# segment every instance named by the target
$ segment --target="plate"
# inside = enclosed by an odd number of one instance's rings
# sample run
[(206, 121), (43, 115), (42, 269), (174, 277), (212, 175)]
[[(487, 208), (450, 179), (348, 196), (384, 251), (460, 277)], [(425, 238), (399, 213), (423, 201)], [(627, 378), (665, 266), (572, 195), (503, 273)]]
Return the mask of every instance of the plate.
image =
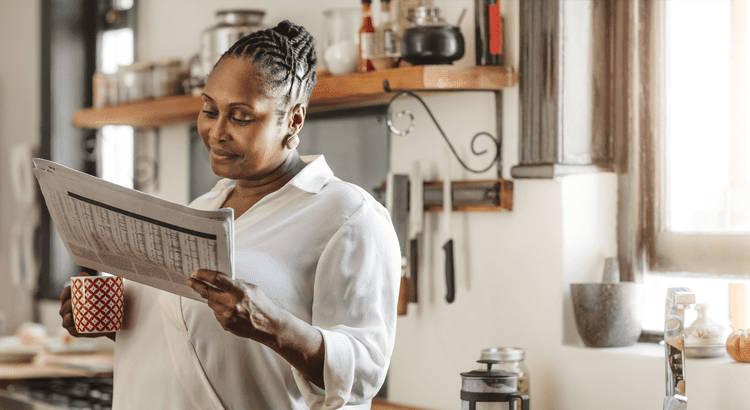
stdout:
[(690, 358), (710, 358), (721, 357), (727, 354), (726, 347), (723, 343), (722, 345), (703, 345), (685, 346), (685, 355)]
[(13, 336), (0, 338), (0, 363), (4, 364), (23, 363), (31, 362), (38, 353), (43, 349), (43, 345), (23, 345), (17, 337)]

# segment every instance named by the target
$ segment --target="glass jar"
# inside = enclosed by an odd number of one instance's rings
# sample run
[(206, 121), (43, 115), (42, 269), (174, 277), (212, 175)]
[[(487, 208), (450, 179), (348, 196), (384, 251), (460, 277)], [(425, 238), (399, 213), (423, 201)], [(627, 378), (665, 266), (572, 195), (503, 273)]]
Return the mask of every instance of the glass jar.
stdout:
[(325, 24), (326, 30), (322, 41), (323, 53), (323, 60), (327, 68), (332, 75), (341, 75), (351, 73), (357, 70), (359, 35), (359, 30), (362, 18), (362, 11), (358, 8), (336, 8), (323, 11), (326, 20)]
[(528, 369), (524, 361), (525, 351), (521, 348), (498, 347), (500, 348), (489, 348), (482, 351), (481, 360), (497, 360), (502, 362), (493, 366), (494, 369), (507, 371), (517, 374), (517, 389), (520, 394), (529, 395), (530, 389), (530, 377)]

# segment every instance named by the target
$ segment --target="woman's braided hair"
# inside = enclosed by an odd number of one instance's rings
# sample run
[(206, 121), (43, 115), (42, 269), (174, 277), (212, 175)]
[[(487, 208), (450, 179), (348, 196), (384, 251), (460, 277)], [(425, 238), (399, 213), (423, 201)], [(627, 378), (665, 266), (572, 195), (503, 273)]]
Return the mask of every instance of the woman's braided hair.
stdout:
[(315, 69), (317, 60), (312, 37), (305, 28), (286, 20), (272, 28), (254, 32), (240, 39), (228, 50), (224, 53), (219, 61), (229, 57), (234, 57), (246, 59), (267, 72), (265, 80), (281, 98), (280, 115), (283, 116), (285, 107), (291, 102), (304, 105), (308, 103), (313, 88), (317, 80), (317, 75)]

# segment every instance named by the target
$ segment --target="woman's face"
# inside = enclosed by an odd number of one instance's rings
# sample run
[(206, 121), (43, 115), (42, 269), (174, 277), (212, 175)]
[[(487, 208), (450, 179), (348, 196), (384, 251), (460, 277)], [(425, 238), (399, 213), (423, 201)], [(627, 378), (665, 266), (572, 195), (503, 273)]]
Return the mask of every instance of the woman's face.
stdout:
[(209, 152), (213, 172), (221, 177), (237, 180), (259, 180), (281, 166), (287, 156), (289, 151), (284, 148), (284, 139), (294, 133), (287, 113), (280, 124), (278, 120), (276, 100), (266, 90), (262, 80), (262, 74), (252, 63), (242, 59), (229, 57), (223, 60), (216, 66), (207, 80), (202, 98), (203, 106), (198, 118), (197, 129)]

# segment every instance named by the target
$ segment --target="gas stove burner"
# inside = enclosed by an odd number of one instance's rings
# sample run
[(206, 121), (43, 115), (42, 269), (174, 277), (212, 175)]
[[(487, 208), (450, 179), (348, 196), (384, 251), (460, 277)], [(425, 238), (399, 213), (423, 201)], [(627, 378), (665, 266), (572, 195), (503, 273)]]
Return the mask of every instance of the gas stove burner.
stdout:
[(60, 409), (77, 410), (110, 410), (112, 405), (113, 383), (113, 378), (46, 378), (44, 379), (28, 379), (15, 386), (13, 392), (15, 397), (22, 396), (27, 397), (32, 401), (45, 403)]

